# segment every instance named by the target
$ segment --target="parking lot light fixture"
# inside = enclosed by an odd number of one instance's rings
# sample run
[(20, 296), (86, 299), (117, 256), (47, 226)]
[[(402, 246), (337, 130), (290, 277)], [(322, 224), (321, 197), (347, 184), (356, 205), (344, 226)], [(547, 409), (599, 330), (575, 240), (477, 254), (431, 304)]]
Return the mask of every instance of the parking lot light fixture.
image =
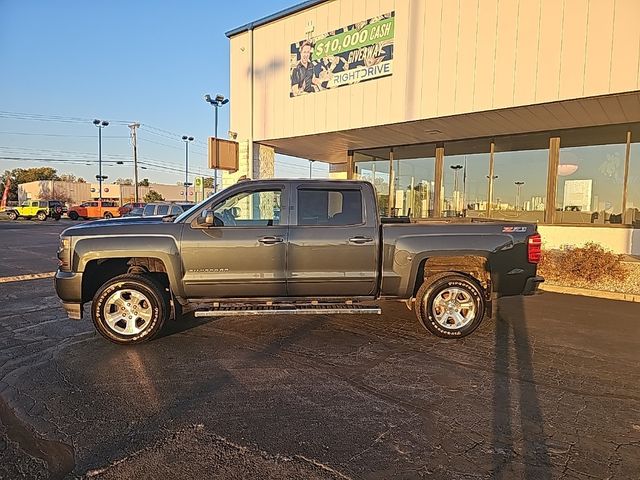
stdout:
[(102, 156), (101, 152), (102, 148), (101, 147), (102, 129), (108, 126), (109, 122), (105, 120), (94, 119), (92, 123), (98, 128), (99, 134), (99, 149), (98, 153), (99, 165), (99, 173), (96, 177), (99, 181), (99, 200), (102, 200), (102, 182), (105, 177), (103, 179), (102, 170)]
[(183, 135), (182, 139), (185, 143), (185, 176), (184, 189), (185, 201), (188, 201), (188, 188), (191, 184), (189, 183), (188, 164), (189, 143), (193, 141), (195, 137), (191, 136)]
[[(210, 104), (215, 108), (214, 136), (214, 138), (218, 139), (218, 109), (229, 102), (229, 99), (224, 97), (222, 94), (216, 94), (215, 98), (212, 98), (210, 94), (206, 94), (204, 97), (205, 101)], [(214, 193), (217, 192), (217, 169), (214, 169)], [(216, 148), (219, 146), (216, 142)], [(216, 159), (218, 156), (216, 154)]]

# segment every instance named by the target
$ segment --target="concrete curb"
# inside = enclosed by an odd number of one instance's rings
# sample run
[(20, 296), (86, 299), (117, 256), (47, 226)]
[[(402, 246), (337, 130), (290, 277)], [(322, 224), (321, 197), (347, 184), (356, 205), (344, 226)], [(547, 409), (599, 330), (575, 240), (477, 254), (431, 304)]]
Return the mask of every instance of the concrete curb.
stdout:
[(56, 272), (47, 272), (41, 273), (20, 275), (14, 276), (4, 277), (0, 277), (0, 284), (5, 283), (25, 281), (30, 280), (34, 280), (48, 278), (52, 278)]
[(539, 286), (539, 289), (548, 292), (576, 295), (606, 299), (640, 303), (640, 295), (605, 291), (580, 288), (555, 285), (544, 283)]

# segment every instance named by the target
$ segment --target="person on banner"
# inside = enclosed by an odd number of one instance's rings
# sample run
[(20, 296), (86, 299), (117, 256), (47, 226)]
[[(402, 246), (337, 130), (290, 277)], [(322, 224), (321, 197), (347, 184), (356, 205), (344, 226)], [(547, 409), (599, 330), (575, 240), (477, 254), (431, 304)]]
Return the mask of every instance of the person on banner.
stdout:
[(308, 41), (303, 41), (299, 49), (300, 55), (300, 59), (297, 65), (292, 69), (291, 78), (291, 91), (294, 96), (298, 96), (307, 93), (312, 93), (318, 90), (320, 82), (316, 75), (313, 61), (311, 60), (313, 45)]

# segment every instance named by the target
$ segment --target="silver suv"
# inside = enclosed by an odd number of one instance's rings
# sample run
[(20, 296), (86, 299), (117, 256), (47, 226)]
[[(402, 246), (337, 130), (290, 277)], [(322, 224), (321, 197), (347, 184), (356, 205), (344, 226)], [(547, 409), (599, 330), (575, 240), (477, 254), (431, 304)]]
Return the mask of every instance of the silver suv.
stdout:
[(149, 203), (145, 205), (142, 215), (144, 217), (155, 216), (178, 215), (186, 211), (194, 206), (194, 204), (184, 203), (160, 202), (156, 202), (152, 203)]

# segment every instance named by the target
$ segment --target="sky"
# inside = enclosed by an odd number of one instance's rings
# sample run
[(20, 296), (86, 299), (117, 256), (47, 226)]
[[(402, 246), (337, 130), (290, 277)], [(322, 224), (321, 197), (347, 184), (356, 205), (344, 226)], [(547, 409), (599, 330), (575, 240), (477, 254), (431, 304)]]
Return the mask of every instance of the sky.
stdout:
[[(139, 171), (140, 178), (149, 178), (151, 182), (175, 183), (184, 179), (185, 147), (181, 135), (193, 136), (195, 140), (189, 147), (189, 169), (192, 175), (212, 173), (206, 166), (206, 138), (214, 134), (214, 109), (202, 99), (205, 93), (229, 95), (229, 47), (226, 31), (298, 3), (294, 0), (179, 1), (121, 0), (97, 2), (70, 0), (59, 2), (36, 0), (0, 0), (0, 171), (37, 166), (53, 166), (60, 173), (73, 173), (90, 181), (97, 175), (98, 130), (91, 122), (95, 118), (111, 122), (102, 132), (103, 172), (111, 180), (134, 177), (128, 123), (134, 121), (142, 124), (138, 134), (140, 163), (147, 168)], [(308, 161), (277, 155), (276, 176), (309, 177)], [(224, 138), (228, 129), (229, 105), (220, 109), (218, 132)], [(328, 176), (327, 167), (316, 162), (313, 166), (313, 177)]]

